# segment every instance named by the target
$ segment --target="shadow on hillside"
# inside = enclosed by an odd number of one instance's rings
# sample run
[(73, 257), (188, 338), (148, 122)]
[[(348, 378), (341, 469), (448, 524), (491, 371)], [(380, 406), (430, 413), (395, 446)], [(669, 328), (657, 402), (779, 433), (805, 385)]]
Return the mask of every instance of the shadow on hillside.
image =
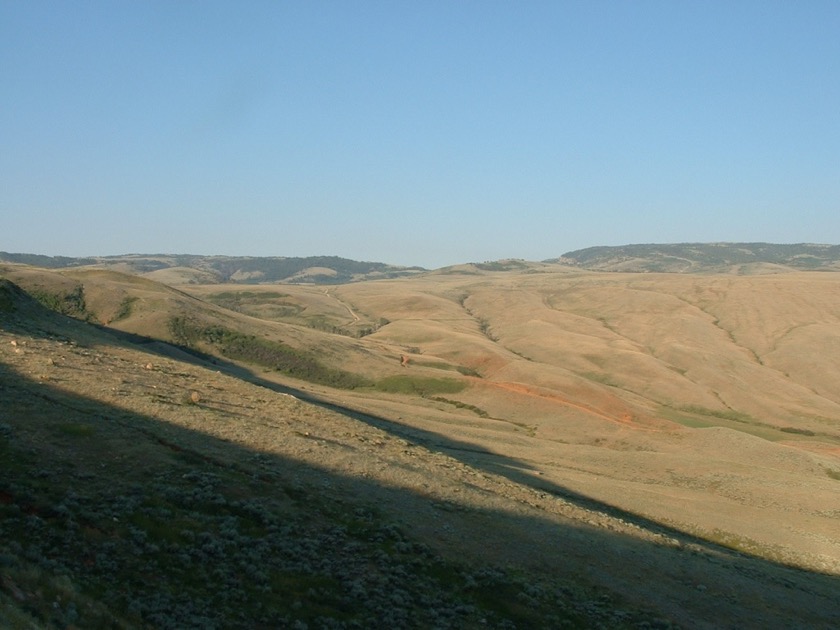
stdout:
[(425, 430), (328, 400), (313, 392), (267, 380), (248, 370), (237, 366), (225, 366), (241, 377), (254, 384), (289, 395), (322, 408), (362, 422), (432, 451), (447, 455), (472, 468), (503, 477), (515, 483), (555, 496), (575, 506), (622, 520), (647, 531), (669, 537), (682, 543), (701, 547), (714, 554), (732, 556), (750, 556), (711, 542), (707, 540), (557, 484), (529, 471), (535, 470), (530, 464), (521, 460), (489, 450), (479, 445), (455, 439), (442, 434)]
[[(49, 465), (58, 466), (69, 494), (99, 493), (99, 500), (119, 505), (129, 479), (155, 480), (186, 477), (191, 467), (205, 471), (244, 471), (246, 479), (267, 479), (259, 492), (291, 495), (295, 480), (305, 479), (305, 493), (326, 492), (325, 499), (364, 507), (376, 497), (384, 498), (380, 505), (416, 505), (439, 532), (440, 549), (452, 548), (468, 537), (500, 551), (500, 558), (538, 557), (522, 563), (570, 582), (591, 583), (688, 626), (743, 627), (840, 627), (840, 579), (783, 566), (730, 551), (527, 474), (525, 463), (486, 451), (474, 445), (349, 409), (298, 389), (280, 386), (215, 358), (209, 367), (244, 376), (253, 383), (282, 392), (455, 458), (472, 467), (550, 493), (582, 507), (615, 516), (650, 531), (661, 533), (699, 547), (694, 551), (654, 544), (584, 524), (560, 524), (540, 517), (470, 508), (466, 514), (444, 509), (422, 492), (378, 484), (372, 480), (338, 475), (321, 468), (252, 449), (61, 390), (0, 364), (0, 398), (2, 417), (22, 451), (53, 457)], [(46, 444), (40, 421), (65, 424), (100, 423), (109, 418), (121, 419), (108, 435), (108, 449), (160, 451), (166, 455), (136, 463), (139, 474), (130, 462), (105, 466), (78, 456), (79, 443), (69, 438)], [(27, 540), (17, 540), (17, 554), (41, 563), (41, 571), (67, 571), (85, 584), (87, 572), (101, 571), (97, 563), (108, 544), (115, 544), (101, 524), (91, 521), (93, 551), (88, 550), (80, 565), (70, 542), (71, 556), (64, 558), (60, 546), (27, 552)], [(137, 593), (145, 589), (176, 592), (185, 576), (163, 573), (141, 564), (136, 581), (113, 587)], [(324, 569), (313, 557), (334, 552), (355, 571), (364, 572), (371, 559), (363, 557), (355, 566), (344, 548), (318, 547), (308, 565), (315, 576), (328, 571), (331, 585), (352, 599), (353, 586), (336, 579), (337, 568)], [(28, 482), (14, 475), (39, 475), (38, 469), (4, 470), (6, 503), (14, 502), (13, 487)], [(57, 523), (62, 517), (62, 510), (31, 507), (53, 498), (28, 497), (30, 511), (44, 523)], [(150, 341), (106, 329), (101, 331), (116, 343), (154, 352)], [(398, 587), (408, 600), (421, 601), (411, 590), (421, 578), (408, 572)], [(231, 588), (222, 578), (209, 571), (204, 577), (213, 589)], [(462, 561), (481, 564), (481, 554), (465, 545)], [(27, 335), (53, 337), (33, 324), (20, 329)], [(410, 515), (391, 514), (409, 533), (413, 524)], [(328, 597), (313, 587), (306, 594), (290, 593), (298, 599)], [(104, 469), (121, 476), (112, 484), (101, 484)], [(66, 337), (84, 326), (75, 322), (59, 330)], [(371, 625), (386, 623), (385, 612), (372, 612)], [(207, 563), (225, 563), (226, 559), (208, 552)], [(478, 522), (485, 524), (480, 531), (467, 530)], [(294, 510), (307, 510), (306, 503), (297, 502)], [(47, 550), (54, 556), (34, 560)], [(196, 356), (195, 363), (207, 365), (205, 359)], [(130, 529), (126, 536), (141, 536)]]

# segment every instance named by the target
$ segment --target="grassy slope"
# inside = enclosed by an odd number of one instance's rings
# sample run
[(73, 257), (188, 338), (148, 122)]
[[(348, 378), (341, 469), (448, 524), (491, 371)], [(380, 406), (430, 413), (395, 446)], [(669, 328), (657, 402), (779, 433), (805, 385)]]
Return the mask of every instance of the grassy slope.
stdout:
[[(362, 340), (280, 323), (271, 324), (219, 310), (149, 282), (138, 295), (121, 277), (63, 275), (56, 283), (85, 280), (85, 294), (100, 313), (124, 303), (120, 291), (137, 298), (129, 314), (111, 323), (127, 330), (163, 336), (164, 313), (173, 308), (316, 352), (331, 365), (349, 367), (371, 378), (424, 378), (447, 374), (472, 383), (470, 389), (419, 399), (396, 393), (318, 391), (323, 396), (391, 419), (427, 447), (456, 458), (457, 464), (493, 472), (517, 486), (583, 495), (667, 522), (754, 554), (833, 571), (840, 556), (831, 533), (836, 519), (836, 458), (828, 453), (836, 442), (835, 401), (831, 398), (832, 356), (819, 350), (836, 339), (836, 292), (831, 275), (797, 275), (754, 278), (708, 277), (691, 278), (581, 274), (544, 266), (540, 273), (441, 275), (396, 282), (379, 282), (337, 287), (309, 302), (305, 292), (294, 293), (302, 305), (332, 309), (333, 316), (384, 318), (392, 322)], [(188, 386), (168, 395), (176, 423), (195, 407), (187, 402)], [(645, 589), (633, 591), (622, 575), (610, 574), (608, 582), (666, 609), (674, 602), (657, 602)], [(712, 613), (683, 592), (680, 605), (702, 618)], [(806, 357), (819, 357), (821, 373), (808, 372)], [(727, 429), (685, 430), (669, 421)], [(482, 373), (483, 378), (459, 376), (457, 367)], [(398, 366), (401, 352), (411, 357), (409, 369)], [(813, 436), (779, 430), (790, 427), (813, 432)], [(260, 377), (285, 382), (277, 374), (260, 372)], [(797, 444), (797, 449), (776, 445), (767, 439)], [(786, 341), (805, 343), (792, 352)]]
[[(823, 568), (840, 566), (840, 546), (833, 533), (837, 490), (831, 473), (838, 468), (840, 403), (835, 385), (840, 375), (834, 347), (840, 340), (840, 278), (834, 274), (788, 274), (760, 277), (590, 274), (546, 267), (542, 273), (430, 276), (407, 283), (371, 283), (341, 287), (340, 293), (364, 309), (382, 314), (393, 322), (372, 337), (379, 340), (416, 345), (420, 351), (477, 369), (484, 377), (456, 399), (486, 411), (490, 419), (482, 424), (454, 427), (438, 419), (423, 425), (480, 442), (497, 451), (523, 458), (544, 476), (600, 499), (713, 536), (720, 529), (753, 539), (753, 547), (781, 548), (789, 560)], [(499, 428), (499, 419), (515, 430), (513, 436)]]
[[(565, 585), (488, 563), (466, 564), (439, 554), (393, 519), (404, 509), (429, 509), (429, 498), (346, 475), (347, 457), (376, 469), (398, 466), (403, 476), (414, 468), (425, 474), (412, 460), (433, 457), (427, 451), (359, 421), (194, 364), (179, 363), (97, 329), (41, 312), (39, 306), (13, 295), (12, 307), (1, 313), (2, 393), (0, 512), (1, 625), (5, 627), (78, 627), (93, 628), (324, 627), (504, 627), (509, 624), (586, 626), (598, 619), (626, 624), (653, 616), (635, 606), (620, 606), (612, 594), (581, 585)], [(400, 510), (382, 511), (386, 503), (398, 503)]]

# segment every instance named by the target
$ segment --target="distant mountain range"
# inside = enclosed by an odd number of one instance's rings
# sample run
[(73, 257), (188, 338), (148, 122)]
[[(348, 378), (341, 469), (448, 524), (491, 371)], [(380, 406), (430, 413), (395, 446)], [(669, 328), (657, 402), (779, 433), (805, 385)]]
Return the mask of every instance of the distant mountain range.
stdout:
[[(169, 284), (213, 284), (217, 283), (262, 284), (266, 283), (337, 284), (373, 279), (405, 277), (429, 271), (421, 267), (405, 267), (376, 262), (362, 262), (335, 256), (285, 257), (243, 257), (188, 255), (146, 255), (136, 254), (81, 258), (0, 252), (0, 262), (17, 263), (52, 269), (89, 266), (145, 276)], [(794, 270), (840, 271), (840, 245), (747, 243), (683, 243), (679, 244), (638, 244), (619, 246), (600, 246), (577, 250), (541, 262), (569, 265), (592, 271), (682, 273), (763, 273)], [(528, 265), (521, 261), (498, 261), (470, 265), (475, 271), (513, 271)]]
[(684, 243), (680, 244), (643, 244), (593, 247), (569, 252), (558, 258), (545, 261), (577, 266), (588, 270), (630, 272), (667, 272), (672, 273), (727, 272), (755, 273), (776, 270), (821, 270), (840, 271), (840, 245), (747, 243)]
[(87, 266), (91, 266), (147, 276), (164, 282), (197, 283), (229, 283), (252, 284), (279, 282), (294, 282), (314, 284), (337, 284), (368, 279), (401, 277), (427, 271), (419, 267), (402, 267), (376, 262), (361, 262), (334, 256), (288, 257), (242, 257), (187, 255), (146, 255), (134, 254), (114, 256), (80, 258), (0, 252), (0, 261), (24, 264), (52, 269)]

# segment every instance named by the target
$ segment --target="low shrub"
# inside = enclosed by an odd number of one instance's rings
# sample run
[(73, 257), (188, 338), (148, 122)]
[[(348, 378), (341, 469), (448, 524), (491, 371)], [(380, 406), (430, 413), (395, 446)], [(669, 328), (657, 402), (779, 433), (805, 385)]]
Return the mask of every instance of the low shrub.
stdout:
[(459, 409), (465, 409), (470, 411), (483, 418), (489, 418), (489, 414), (486, 410), (471, 404), (438, 396), (434, 396), (429, 399), (439, 402), (451, 405)]
[(356, 374), (325, 366), (309, 353), (289, 347), (281, 342), (268, 340), (245, 334), (218, 325), (202, 326), (184, 317), (173, 317), (169, 323), (170, 332), (178, 343), (197, 350), (201, 344), (211, 345), (219, 354), (230, 359), (258, 365), (275, 370), (290, 376), (311, 382), (338, 388), (351, 389), (371, 385), (368, 380)]
[(463, 391), (466, 387), (465, 383), (455, 379), (404, 375), (394, 375), (379, 380), (373, 387), (378, 391), (392, 393), (411, 394), (425, 396), (441, 393), (457, 393)]
[(752, 424), (756, 423), (756, 420), (748, 414), (732, 410), (716, 410), (694, 405), (681, 407), (681, 410), (686, 412), (700, 415), (709, 416), (736, 422)]
[(79, 319), (85, 320), (91, 317), (87, 310), (83, 286), (79, 284), (72, 289), (64, 291), (51, 291), (44, 289), (33, 289), (29, 292), (31, 296), (43, 306), (58, 313)]
[(131, 315), (133, 308), (133, 304), (139, 300), (136, 296), (126, 296), (121, 302), (119, 309), (111, 321), (113, 322), (125, 319)]

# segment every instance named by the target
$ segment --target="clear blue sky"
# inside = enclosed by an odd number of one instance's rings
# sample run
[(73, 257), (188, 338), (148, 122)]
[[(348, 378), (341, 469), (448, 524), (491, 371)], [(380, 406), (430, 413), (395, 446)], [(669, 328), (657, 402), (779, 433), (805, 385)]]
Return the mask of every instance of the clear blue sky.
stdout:
[(328, 255), (427, 267), (511, 257), (539, 260), (593, 245), (698, 241), (840, 242), (840, 1), (823, 1), (457, 1), (77, 1), (0, 0), (0, 250), (72, 256), (130, 253), (183, 253), (291, 256)]

